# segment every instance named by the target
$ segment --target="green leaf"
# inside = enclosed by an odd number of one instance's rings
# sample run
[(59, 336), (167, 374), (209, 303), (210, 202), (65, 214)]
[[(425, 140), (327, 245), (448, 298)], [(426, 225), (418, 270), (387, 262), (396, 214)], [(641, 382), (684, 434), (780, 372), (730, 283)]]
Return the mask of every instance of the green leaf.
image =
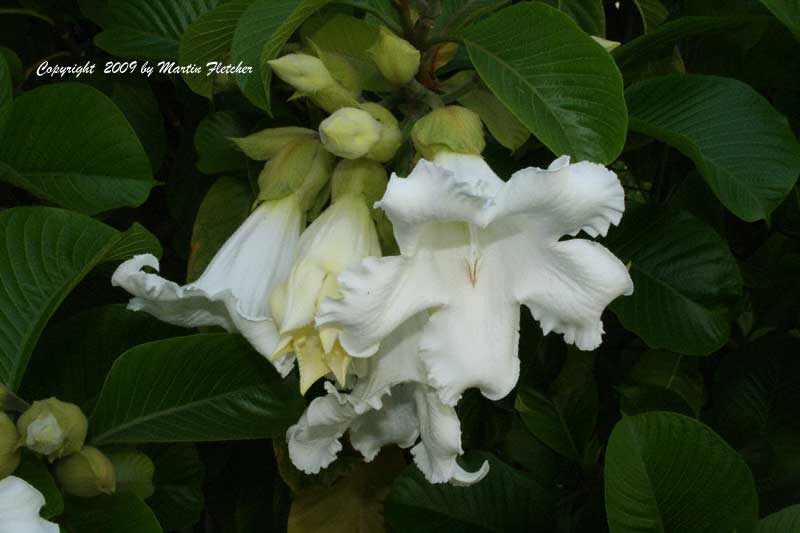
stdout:
[(556, 492), (550, 487), (543, 487), (530, 478), (520, 473), (490, 454), (482, 453), (470, 453), (464, 461), (467, 470), (478, 468), (485, 459), (490, 462), (490, 471), (482, 481), (468, 487), (457, 487), (446, 484), (430, 484), (415, 466), (411, 466), (395, 480), (385, 508), (386, 521), (393, 531), (413, 531), (417, 533), (427, 533), (457, 531), (461, 533), (495, 532), (499, 533), (552, 531), (554, 524)]
[(576, 462), (581, 463), (592, 438), (599, 407), (598, 392), (593, 373), (594, 358), (592, 353), (570, 350), (568, 357), (559, 375), (550, 387), (546, 394), (529, 385), (523, 385), (518, 389), (515, 407), (525, 425), (532, 434), (555, 451)]
[(66, 522), (72, 531), (83, 533), (162, 533), (162, 529), (151, 509), (137, 496), (129, 492), (119, 492), (109, 496), (105, 495), (87, 499), (79, 498), (69, 498), (65, 514)]
[(127, 310), (121, 303), (94, 308), (48, 325), (34, 353), (22, 387), (22, 397), (41, 398), (52, 396), (78, 405), (86, 412), (90, 411), (102, 387), (107, 374), (116, 359), (126, 350), (144, 342), (180, 335), (183, 330), (159, 321), (147, 314)]
[(644, 33), (648, 33), (661, 24), (668, 18), (669, 13), (660, 0), (634, 0), (636, 7), (640, 14), (643, 23)]
[(451, 33), (461, 29), (469, 23), (498, 9), (510, 3), (510, 0), (443, 0), (441, 3), (441, 13), (435, 17), (433, 29), (433, 34), (437, 37), (442, 38), (446, 37)]
[(546, 3), (560, 10), (570, 16), (578, 25), (582, 29), (587, 33), (594, 36), (605, 37), (605, 12), (602, 0), (542, 0)]
[(187, 269), (187, 281), (194, 281), (200, 276), (224, 242), (231, 236), (248, 215), (255, 198), (249, 185), (246, 180), (225, 176), (216, 181), (206, 195), (195, 219), (191, 242), (191, 253)]
[(40, 513), (43, 518), (50, 519), (61, 515), (64, 509), (64, 499), (52, 475), (42, 459), (30, 452), (24, 451), (20, 464), (15, 471), (14, 475), (23, 479), (36, 488), (45, 498), (45, 504)]
[(196, 74), (183, 74), (183, 78), (191, 89), (198, 94), (207, 98), (212, 97), (216, 75), (207, 76), (206, 65), (211, 62), (226, 62), (231, 48), (234, 34), (240, 18), (254, 0), (234, 0), (222, 4), (197, 18), (187, 29), (180, 38), (179, 61), (181, 65), (193, 64), (203, 67), (203, 72)]
[(126, 260), (137, 254), (148, 253), (160, 258), (163, 250), (160, 243), (157, 238), (144, 227), (135, 221), (131, 227), (120, 235), (120, 238), (108, 252), (103, 261), (121, 261)]
[(245, 136), (248, 132), (247, 126), (237, 114), (227, 111), (219, 111), (209, 115), (202, 120), (195, 131), (194, 142), (198, 156), (197, 169), (206, 174), (212, 174), (235, 171), (241, 171), (247, 169), (247, 160), (245, 156), (229, 138)]
[(624, 146), (627, 124), (627, 113), (624, 101), (622, 79), (611, 57), (564, 14), (541, 3), (520, 3), (504, 9), (466, 28), (460, 34), (478, 73), (497, 98), (556, 155), (570, 154), (577, 160), (589, 160), (605, 163), (613, 162)]
[(402, 25), (398, 11), (392, 0), (337, 0), (333, 3), (353, 6), (364, 10), (378, 18), (384, 24), (398, 35), (403, 33)]
[(13, 101), (13, 87), (11, 70), (4, 55), (0, 53), (0, 135), (1, 135), (12, 107)]
[(251, 102), (270, 112), (270, 96), (269, 92), (271, 73), (266, 61), (275, 58), (283, 46), (296, 29), (311, 15), (326, 4), (328, 0), (256, 0), (242, 16), (236, 29), (231, 49), (232, 63), (242, 63), (253, 67), (253, 72), (237, 74), (238, 85)]
[(0, 178), (33, 194), (67, 208), (89, 214), (93, 214), (123, 206), (137, 206), (144, 202), (154, 184), (149, 161), (134, 131), (123, 114), (110, 99), (95, 89), (81, 84), (63, 83), (40, 87), (16, 99), (0, 144), (0, 161), (8, 165), (5, 173), (0, 164)]
[(153, 483), (154, 465), (150, 458), (142, 452), (131, 450), (112, 451), (106, 454), (113, 464), (116, 478), (116, 492), (131, 492), (143, 500), (152, 496), (154, 489)]
[(704, 386), (703, 377), (697, 369), (696, 361), (681, 355), (659, 350), (646, 351), (627, 375), (626, 385), (622, 390), (623, 395), (622, 410), (627, 415), (654, 410), (672, 410), (695, 417), (698, 416), (704, 400)]
[(785, 26), (789, 28), (796, 37), (800, 40), (800, 4), (795, 0), (761, 0), (761, 3), (767, 7), (777, 19), (781, 21)]
[(155, 491), (149, 502), (163, 527), (170, 532), (189, 528), (200, 520), (204, 506), (203, 485), (205, 469), (194, 445), (188, 444), (174, 444), (166, 446), (150, 446), (147, 451), (155, 464), (155, 474), (154, 479)]
[(220, 4), (219, 0), (184, 0), (177, 2), (173, 0), (114, 0), (109, 4), (108, 21), (102, 32), (95, 36), (95, 44), (110, 53), (121, 57), (159, 61), (177, 61), (179, 56), (179, 43), (182, 35), (193, 21)]
[(500, 102), (491, 92), (485, 89), (479, 88), (459, 98), (460, 103), (478, 114), (494, 138), (503, 146), (514, 151), (524, 144), (530, 136), (527, 127), (518, 120), (505, 105)]
[(367, 51), (375, 42), (378, 36), (378, 28), (360, 19), (341, 14), (337, 14), (332, 17), (326, 17), (327, 21), (311, 34), (308, 38), (313, 44), (321, 59), (336, 80), (346, 79), (353, 71), (356, 75), (359, 88), (371, 91), (390, 91), (392, 87), (383, 77)]
[(605, 468), (605, 494), (610, 533), (679, 532), (683, 533), (753, 531), (758, 517), (758, 499), (750, 470), (738, 454), (707, 426), (691, 418), (674, 413), (652, 412), (624, 418), (615, 426), (608, 443)]
[(731, 306), (740, 298), (742, 281), (737, 265), (725, 241), (711, 228), (695, 217), (683, 211), (641, 208), (626, 212), (619, 227), (608, 236), (607, 245), (625, 264), (630, 263), (630, 272), (634, 285), (634, 295), (616, 299), (610, 307), (620, 320), (625, 328), (637, 334), (652, 348), (662, 348), (673, 352), (690, 355), (707, 355), (721, 347), (730, 336)]
[(783, 509), (764, 518), (759, 521), (756, 529), (756, 533), (786, 533), (796, 531), (800, 531), (800, 503)]
[(294, 380), (282, 380), (275, 370), (241, 336), (224, 334), (203, 334), (157, 341), (138, 346), (126, 352), (113, 364), (90, 420), (94, 444), (153, 442), (192, 442), (264, 438), (281, 435), (286, 428), (297, 420), (305, 405)]
[[(631, 130), (646, 134), (673, 146), (694, 161), (699, 171), (721, 202), (738, 217), (747, 221), (767, 219), (792, 188), (800, 172), (800, 146), (789, 128), (788, 122), (760, 95), (747, 85), (734, 79), (695, 75), (674, 75), (640, 82), (625, 91), (629, 109)], [(678, 93), (682, 98), (673, 98)]]
[(0, 234), (5, 242), (0, 248), (0, 381), (15, 390), (20, 384), (30, 357), (44, 326), (66, 296), (94, 266), (105, 259), (123, 237), (121, 233), (89, 217), (60, 209), (40, 207), (17, 207), (0, 212)]

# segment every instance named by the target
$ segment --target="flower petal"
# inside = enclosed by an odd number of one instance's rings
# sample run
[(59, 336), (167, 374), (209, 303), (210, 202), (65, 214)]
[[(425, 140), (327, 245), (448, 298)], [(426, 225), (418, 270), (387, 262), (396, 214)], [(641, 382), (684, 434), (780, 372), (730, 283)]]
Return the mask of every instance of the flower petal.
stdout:
[(16, 476), (8, 476), (0, 481), (0, 533), (59, 533), (59, 525), (43, 519), (39, 515), (40, 510), (45, 504), (45, 498), (39, 491), (27, 482)]
[(516, 172), (498, 193), (489, 209), (491, 220), (522, 213), (532, 218), (541, 229), (538, 233), (544, 238), (556, 239), (566, 234), (575, 235), (581, 230), (593, 237), (606, 234), (611, 224), (619, 224), (624, 210), (624, 191), (615, 173), (598, 164), (587, 162), (568, 164), (569, 158), (563, 157), (553, 162), (547, 170), (531, 167)]
[(633, 294), (633, 284), (625, 265), (608, 250), (598, 243), (582, 239), (572, 239), (551, 244), (549, 248), (542, 251), (539, 268), (532, 268), (529, 264), (517, 271), (517, 300), (529, 307), (535, 319), (539, 321), (545, 334), (555, 331), (564, 335), (565, 342), (572, 344), (583, 350), (592, 350), (600, 345), (603, 332), (601, 317), (603, 311), (617, 296)]
[(414, 383), (395, 387), (391, 395), (386, 397), (380, 410), (369, 410), (355, 419), (350, 429), (350, 438), (352, 446), (362, 454), (367, 462), (372, 461), (383, 446), (390, 444), (396, 444), (402, 448), (407, 448), (413, 446), (419, 436), (419, 423), (416, 412), (413, 393)]
[(394, 233), (403, 255), (413, 255), (418, 247), (421, 230), (430, 222), (461, 221), (484, 225), (484, 208), (502, 186), (502, 182), (479, 156), (443, 154), (432, 163), (425, 160), (420, 160), (406, 179), (392, 174), (385, 195), (376, 205), (386, 212), (394, 227)]
[(341, 299), (325, 299), (320, 305), (316, 321), (317, 327), (333, 323), (340, 326), (339, 340), (343, 348), (353, 357), (367, 357), (373, 355), (378, 349), (380, 341), (407, 319), (419, 312), (444, 302), (439, 285), (427, 270), (425, 261), (402, 257), (375, 258), (371, 257), (363, 260), (361, 264), (340, 274), (339, 280)]
[(419, 420), (421, 440), (411, 451), (416, 464), (430, 483), (438, 483), (449, 482), (460, 485), (469, 485), (480, 481), (489, 471), (488, 462), (484, 462), (478, 471), (472, 473), (464, 470), (456, 461), (457, 457), (462, 454), (460, 422), (454, 409), (440, 402), (436, 393), (429, 387), (422, 385), (415, 388), (416, 409)]

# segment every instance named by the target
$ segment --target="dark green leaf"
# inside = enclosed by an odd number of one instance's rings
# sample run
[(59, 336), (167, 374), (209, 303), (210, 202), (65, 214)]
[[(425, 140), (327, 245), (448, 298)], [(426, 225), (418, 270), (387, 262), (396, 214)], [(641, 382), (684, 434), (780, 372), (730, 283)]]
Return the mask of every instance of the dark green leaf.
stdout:
[(151, 509), (137, 496), (128, 492), (121, 492), (108, 496), (101, 496), (86, 499), (80, 498), (69, 498), (65, 514), (67, 523), (73, 531), (83, 533), (159, 533), (163, 531)]
[(286, 428), (297, 420), (305, 405), (294, 380), (282, 380), (275, 370), (241, 336), (224, 334), (203, 334), (151, 342), (129, 350), (116, 361), (109, 374), (90, 420), (94, 444), (150, 442), (190, 442), (264, 438), (283, 434)]
[(34, 207), (17, 207), (0, 212), (0, 232), (5, 242), (0, 248), (0, 357), (0, 381), (15, 390), (22, 380), (29, 358), (46, 323), (69, 292), (94, 266), (105, 259), (123, 237), (120, 232), (86, 216), (54, 208)]
[(3, 130), (13, 104), (13, 90), (11, 70), (4, 55), (0, 53), (0, 135), (2, 135)]
[(109, 305), (91, 309), (82, 313), (73, 315), (62, 321), (53, 323), (47, 327), (35, 351), (30, 365), (31, 371), (26, 374), (22, 389), (23, 397), (40, 398), (52, 396), (78, 405), (89, 413), (102, 387), (107, 374), (116, 358), (128, 349), (144, 342), (180, 335), (181, 329), (159, 321), (147, 314), (129, 311), (122, 305)]
[(622, 89), (622, 79), (611, 57), (564, 14), (541, 3), (520, 3), (504, 9), (468, 27), (460, 33), (477, 71), (496, 97), (556, 155), (570, 154), (577, 160), (589, 160), (605, 163), (615, 160), (624, 145), (627, 125), (627, 114)]
[(193, 22), (183, 34), (180, 41), (179, 56), (181, 65), (193, 64), (203, 67), (203, 72), (196, 74), (183, 74), (184, 79), (192, 90), (203, 97), (212, 98), (216, 75), (207, 75), (207, 65), (211, 62), (227, 63), (234, 35), (240, 18), (254, 0), (234, 0), (220, 5), (213, 10), (202, 15)]
[(154, 489), (153, 483), (154, 465), (148, 456), (141, 452), (133, 450), (123, 450), (106, 453), (113, 465), (116, 479), (116, 492), (131, 492), (143, 500), (152, 496)]
[(785, 508), (764, 518), (759, 521), (756, 529), (756, 533), (786, 533), (800, 531), (800, 504)]
[(161, 245), (157, 238), (144, 227), (138, 223), (134, 222), (131, 227), (120, 235), (120, 238), (108, 252), (104, 258), (104, 261), (121, 261), (126, 260), (137, 254), (148, 253), (160, 258), (162, 251)]
[(669, 15), (668, 11), (661, 2), (660, 0), (633, 0), (642, 18), (644, 33), (648, 33), (661, 24), (667, 19)]
[(44, 462), (44, 459), (36, 456), (32, 453), (28, 452), (23, 452), (23, 457), (21, 462), (15, 471), (14, 475), (23, 479), (36, 488), (45, 498), (45, 504), (40, 513), (43, 518), (50, 519), (58, 516), (63, 512), (64, 506), (64, 499), (53, 477)]
[(761, 0), (761, 3), (765, 5), (772, 13), (800, 39), (800, 4), (795, 0)]
[(594, 36), (605, 37), (605, 12), (602, 0), (543, 0), (548, 4), (559, 9), (570, 16), (578, 25), (582, 29), (587, 33)]
[(175, 444), (166, 446), (153, 446), (148, 448), (148, 453), (155, 463), (155, 492), (149, 502), (163, 527), (168, 530), (180, 530), (190, 527), (201, 519), (204, 503), (204, 499), (202, 487), (205, 471), (194, 444)]
[(234, 171), (241, 171), (246, 169), (246, 157), (229, 138), (234, 137), (241, 137), (247, 134), (247, 126), (237, 114), (226, 111), (219, 111), (204, 118), (200, 123), (195, 131), (194, 142), (198, 156), (197, 169), (206, 174), (213, 174)]
[(158, 61), (178, 61), (179, 45), (181, 36), (191, 23), (205, 13), (213, 9), (219, 4), (219, 0), (184, 0), (177, 2), (173, 0), (117, 0), (109, 4), (108, 22), (103, 31), (95, 37), (95, 44), (112, 54), (122, 57)]
[(134, 131), (122, 113), (110, 99), (95, 89), (82, 84), (64, 83), (37, 88), (16, 99), (0, 144), (0, 160), (10, 167), (4, 172), (0, 163), (0, 178), (45, 199), (70, 209), (92, 214), (123, 206), (137, 206), (144, 202), (154, 184), (149, 161)]
[(569, 355), (559, 375), (545, 394), (532, 386), (521, 386), (518, 391), (515, 406), (528, 430), (536, 437), (557, 452), (576, 462), (581, 463), (592, 437), (598, 412), (598, 392), (593, 373), (594, 354), (570, 350)]
[(402, 34), (402, 25), (398, 11), (392, 0), (336, 0), (336, 3), (350, 5), (364, 10), (380, 19), (386, 26), (398, 34)]
[(495, 532), (499, 533), (552, 531), (554, 519), (555, 492), (550, 487), (543, 487), (531, 479), (519, 473), (490, 454), (471, 453), (464, 462), (468, 469), (477, 469), (484, 460), (489, 460), (491, 470), (483, 481), (468, 487), (456, 487), (446, 484), (430, 484), (414, 465), (409, 467), (394, 483), (385, 508), (386, 521), (394, 531), (413, 531), (417, 533), (450, 532), (457, 531), (461, 533)]
[[(696, 366), (696, 361), (681, 355), (659, 350), (651, 350), (644, 353), (628, 374), (626, 384), (622, 391), (624, 400), (621, 408), (625, 414), (634, 414), (648, 410), (672, 410), (697, 417), (704, 399), (704, 389), (703, 378)], [(662, 400), (664, 408), (660, 408)]]
[(223, 177), (214, 183), (204, 199), (201, 205), (195, 220), (191, 243), (191, 253), (187, 270), (187, 280), (192, 281), (198, 278), (222, 245), (246, 218), (254, 201), (253, 193), (248, 183), (243, 179), (228, 177)]
[(625, 264), (630, 263), (630, 273), (634, 283), (634, 295), (615, 300), (611, 308), (626, 328), (636, 333), (651, 347), (689, 355), (707, 355), (722, 346), (730, 336), (731, 307), (741, 295), (741, 278), (735, 261), (726, 244), (715, 231), (687, 212), (640, 208), (626, 213), (619, 228), (610, 234), (607, 245)]
[(668, 412), (652, 412), (624, 418), (614, 428), (608, 443), (605, 470), (605, 495), (609, 526), (612, 533), (641, 532), (678, 532), (682, 533), (752, 531), (758, 518), (758, 500), (750, 470), (738, 454), (707, 426), (689, 417)]
[(469, 23), (476, 20), (481, 17), (510, 3), (510, 0), (443, 0), (441, 3), (441, 13), (435, 18), (433, 31), (436, 36), (444, 38), (451, 33), (461, 29)]
[[(748, 86), (734, 79), (694, 75), (674, 75), (640, 82), (626, 91), (630, 115), (630, 130), (646, 134), (674, 146), (694, 161), (698, 169), (715, 194), (729, 210), (745, 221), (767, 219), (793, 186), (800, 172), (800, 146), (788, 126), (786, 119), (776, 112), (765, 99)], [(678, 93), (682, 98), (673, 98)]]

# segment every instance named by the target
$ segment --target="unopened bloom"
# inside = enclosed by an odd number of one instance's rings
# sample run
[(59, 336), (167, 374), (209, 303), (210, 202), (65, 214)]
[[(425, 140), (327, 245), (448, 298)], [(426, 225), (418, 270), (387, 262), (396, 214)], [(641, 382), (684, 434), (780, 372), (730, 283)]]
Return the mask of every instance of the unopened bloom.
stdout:
[(387, 108), (375, 103), (364, 103), (360, 105), (361, 109), (368, 112), (374, 119), (380, 123), (381, 127), (379, 139), (370, 149), (367, 153), (366, 157), (373, 160), (381, 162), (386, 162), (393, 158), (403, 141), (402, 134), (397, 120)]
[(412, 80), (419, 70), (421, 54), (412, 44), (398, 36), (388, 29), (382, 26), (379, 30), (379, 36), (377, 42), (368, 51), (382, 75), (388, 80), (396, 84), (403, 84)]
[(58, 480), (65, 492), (78, 497), (89, 498), (103, 494), (113, 494), (116, 489), (116, 478), (114, 466), (108, 457), (104, 455), (101, 451), (93, 447), (87, 446), (79, 451), (59, 461), (55, 467), (55, 473)]
[(277, 59), (268, 61), (274, 73), (284, 81), (296, 89), (304, 93), (312, 94), (336, 82), (335, 81), (321, 60), (316, 57), (305, 54), (295, 53), (285, 55)]
[(39, 491), (27, 482), (15, 476), (10, 476), (0, 480), (0, 533), (59, 533), (59, 526), (40, 517), (39, 513), (41, 508), (45, 505), (45, 498)]
[(316, 131), (306, 128), (291, 126), (286, 127), (268, 128), (244, 137), (236, 137), (230, 138), (238, 147), (243, 152), (251, 159), (265, 161), (274, 157), (285, 147), (294, 141), (305, 138), (312, 138), (318, 135)]
[(84, 443), (88, 428), (88, 422), (85, 416), (78, 406), (52, 398), (36, 401), (17, 419), (17, 427), (21, 437), (21, 442), (28, 448), (37, 453), (48, 456), (51, 461), (74, 453), (81, 449)]
[(21, 458), (20, 439), (19, 434), (13, 421), (4, 412), (0, 412), (0, 480), (14, 472), (19, 464)]
[(312, 384), (331, 372), (340, 384), (345, 384), (350, 358), (338, 343), (338, 331), (333, 325), (316, 329), (314, 320), (320, 300), (338, 295), (338, 274), (368, 256), (379, 256), (381, 251), (375, 226), (371, 218), (370, 207), (382, 194), (386, 184), (386, 173), (381, 165), (367, 160), (345, 161), (339, 163), (332, 178), (333, 202), (301, 235), (294, 264), (286, 282), (276, 288), (270, 299), (271, 310), (279, 328), (281, 339), (276, 349), (276, 355), (295, 354), (298, 360), (301, 392), (305, 393)]
[(322, 143), (328, 151), (340, 157), (348, 159), (356, 159), (365, 156), (380, 141), (382, 125), (372, 117), (370, 113), (364, 110), (351, 107), (343, 107), (321, 122), (319, 132)]
[(456, 461), (462, 453), (460, 423), (454, 408), (441, 402), (434, 389), (427, 382), (417, 347), (424, 317), (420, 315), (406, 322), (385, 340), (378, 354), (372, 359), (356, 361), (361, 367), (354, 389), (349, 393), (341, 393), (330, 383), (326, 383), (327, 395), (314, 399), (298, 422), (286, 432), (290, 458), (297, 468), (309, 474), (317, 473), (335, 460), (342, 447), (340, 440), (348, 430), (352, 447), (360, 452), (367, 462), (372, 461), (384, 445), (393, 444), (410, 449), (415, 463), (431, 483), (449, 483), (467, 485), (477, 482), (488, 473), (489, 466), (486, 462), (475, 472), (467, 472)]
[[(158, 270), (158, 261), (153, 255), (139, 255), (121, 264), (112, 277), (112, 284), (123, 288), (134, 296), (127, 307), (136, 311), (143, 310), (163, 321), (185, 327), (216, 326), (239, 332), (265, 357), (272, 356), (278, 341), (277, 329), (269, 312), (268, 301), (273, 289), (285, 279), (289, 272), (304, 220), (304, 213), (311, 205), (330, 176), (333, 159), (315, 139), (300, 139), (286, 146), (266, 165), (259, 178), (261, 203), (223, 245), (197, 280), (182, 286), (141, 269), (147, 266)], [(282, 375), (288, 374), (293, 364), (291, 358), (283, 357), (272, 361)]]
[(435, 109), (417, 121), (410, 132), (415, 147), (422, 157), (429, 160), (433, 160), (437, 154), (444, 152), (472, 155), (479, 155), (485, 147), (485, 142), (483, 134), (483, 125), (480, 118), (475, 112), (463, 107), (454, 105)]
[(583, 162), (571, 165), (567, 157), (558, 158), (548, 169), (529, 168), (516, 172), (507, 183), (498, 178), (480, 156), (440, 152), (433, 161), (421, 160), (406, 179), (393, 175), (380, 205), (392, 221), (401, 256), (368, 259), (339, 276), (341, 299), (322, 302), (317, 322), (320, 326), (335, 324), (341, 328), (339, 338), (344, 349), (354, 357), (367, 357), (377, 352), (381, 341), (409, 317), (427, 309), (431, 314), (420, 336), (419, 349), (430, 382), (446, 405), (455, 405), (465, 389), (476, 386), (488, 399), (501, 399), (513, 389), (519, 374), (518, 352), (520, 304), (528, 306), (546, 334), (554, 330), (585, 351), (598, 347), (603, 331), (601, 313), (613, 299), (634, 289), (626, 267), (602, 245), (582, 238), (561, 239), (583, 231), (591, 236), (605, 235), (611, 224), (619, 224), (624, 208), (624, 192), (615, 174), (598, 164)]

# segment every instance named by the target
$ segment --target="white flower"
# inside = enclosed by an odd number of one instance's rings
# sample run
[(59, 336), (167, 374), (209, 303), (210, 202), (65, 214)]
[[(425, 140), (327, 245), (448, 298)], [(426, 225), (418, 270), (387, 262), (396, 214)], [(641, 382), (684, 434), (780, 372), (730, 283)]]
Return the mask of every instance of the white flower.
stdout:
[(338, 295), (338, 274), (368, 256), (379, 256), (381, 252), (376, 230), (363, 194), (349, 193), (338, 198), (301, 234), (293, 267), (286, 281), (274, 290), (270, 299), (270, 306), (281, 336), (275, 353), (280, 356), (295, 354), (298, 360), (301, 393), (305, 393), (312, 383), (332, 372), (340, 384), (344, 385), (350, 359), (338, 343), (338, 329), (333, 326), (324, 326), (317, 330), (314, 321), (319, 302), (327, 297)]
[[(229, 331), (239, 331), (263, 356), (270, 357), (277, 346), (278, 338), (276, 327), (269, 313), (268, 302), (271, 291), (288, 276), (303, 223), (304, 215), (296, 195), (290, 195), (282, 199), (264, 202), (250, 215), (219, 250), (203, 273), (196, 281), (182, 286), (158, 276), (141, 270), (145, 266), (158, 270), (158, 260), (152, 255), (139, 255), (121, 264), (112, 276), (112, 284), (123, 288), (134, 295), (127, 308), (137, 311), (143, 310), (163, 321), (184, 327), (219, 326)], [(292, 359), (286, 356), (272, 362), (284, 377), (292, 368)]]
[(488, 473), (489, 465), (485, 462), (477, 472), (467, 472), (455, 461), (462, 453), (460, 423), (454, 409), (440, 401), (434, 389), (425, 383), (424, 372), (418, 353), (417, 346), (424, 319), (423, 313), (401, 326), (384, 342), (380, 352), (372, 359), (356, 361), (364, 365), (360, 377), (351, 393), (345, 394), (336, 390), (331, 383), (326, 383), (328, 395), (314, 399), (298, 422), (286, 432), (290, 457), (297, 468), (309, 474), (316, 473), (333, 462), (342, 448), (340, 440), (348, 429), (351, 443), (369, 463), (376, 456), (382, 446), (393, 443), (405, 448), (410, 448), (416, 464), (430, 482), (468, 485), (477, 482)]
[(20, 478), (14, 476), (10, 476), (0, 481), (0, 533), (59, 533), (59, 525), (43, 519), (39, 515), (40, 509), (45, 505), (45, 498), (36, 488)]
[(563, 334), (565, 341), (587, 351), (599, 346), (603, 330), (601, 315), (605, 307), (620, 294), (630, 294), (634, 288), (625, 266), (603, 246), (585, 239), (560, 240), (582, 230), (591, 236), (605, 235), (610, 225), (619, 223), (624, 209), (624, 192), (615, 174), (589, 161), (570, 165), (567, 157), (558, 158), (547, 170), (528, 168), (515, 173), (507, 183), (500, 180), (480, 157), (442, 152), (432, 163), (422, 159), (407, 179), (393, 175), (380, 204), (392, 222), (402, 256), (365, 259), (360, 266), (339, 276), (341, 299), (322, 302), (316, 324), (339, 324), (341, 345), (353, 357), (367, 357), (377, 352), (379, 345), (399, 324), (420, 311), (430, 310), (430, 316), (418, 343), (429, 381), (446, 405), (455, 405), (465, 389), (477, 386), (488, 399), (501, 399), (513, 389), (519, 376), (518, 348), (520, 304), (528, 306), (546, 334), (553, 330)]

